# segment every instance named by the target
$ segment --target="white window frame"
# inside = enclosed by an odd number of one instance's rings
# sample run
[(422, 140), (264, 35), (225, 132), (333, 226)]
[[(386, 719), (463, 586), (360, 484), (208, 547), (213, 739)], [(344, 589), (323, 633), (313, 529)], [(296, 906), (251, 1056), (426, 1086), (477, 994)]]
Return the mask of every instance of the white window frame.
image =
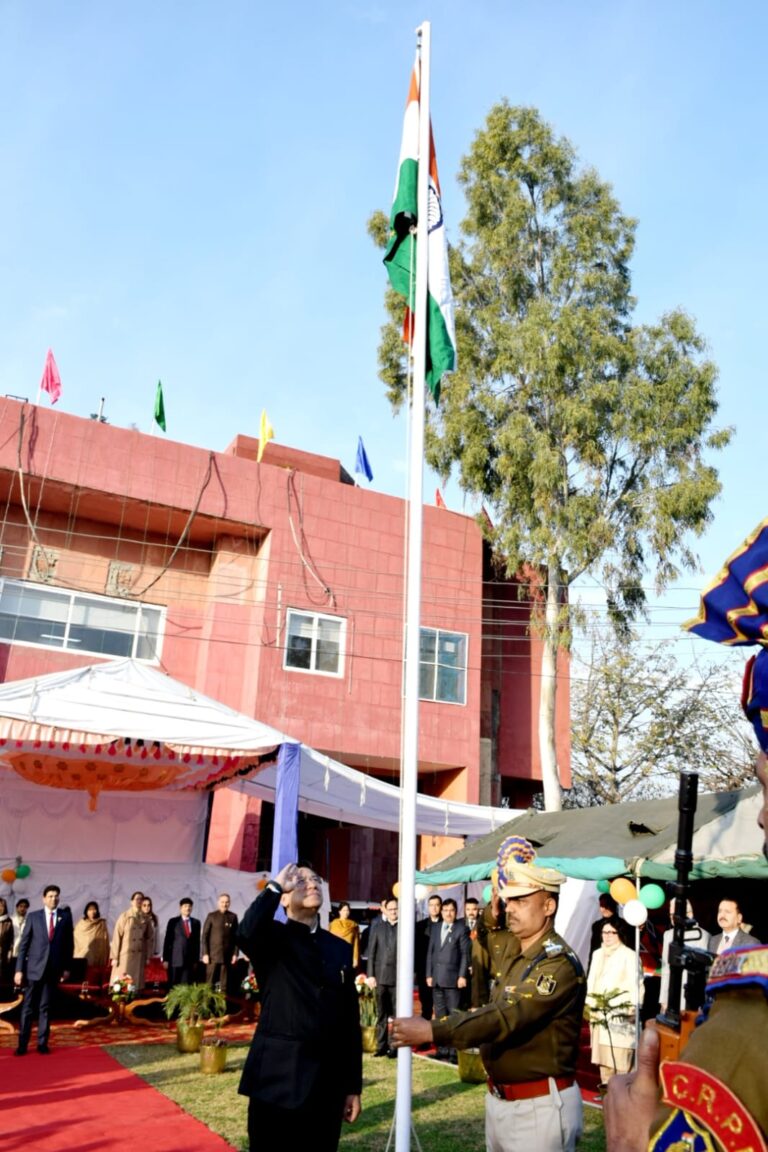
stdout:
[[(33, 591), (59, 601), (65, 612), (60, 619), (50, 616), (51, 628), (64, 628), (61, 637), (50, 636), (51, 643), (45, 643), (42, 636), (37, 640), (20, 639), (13, 636), (0, 636), (0, 643), (19, 646), (80, 653), (108, 659), (118, 658), (125, 653), (113, 653), (83, 646), (71, 632), (82, 625), (72, 620), (76, 609), (91, 605), (104, 608), (119, 607), (124, 614), (127, 607), (135, 611), (130, 657), (146, 664), (159, 664), (161, 657), (166, 619), (166, 610), (164, 606), (73, 591), (37, 582), (0, 578), (0, 620), (13, 619), (10, 613), (2, 611), (2, 601), (5, 590)], [(136, 655), (138, 643), (149, 634), (141, 630), (142, 616), (149, 613), (157, 620), (155, 655), (150, 657)], [(128, 630), (101, 628), (105, 634), (131, 635)], [(38, 618), (43, 622), (48, 619), (43, 615)]]
[[(422, 626), (420, 630), (419, 683), (419, 699), (423, 701), (458, 706), (466, 706), (467, 694), (467, 678), (469, 663), (469, 638), (468, 634), (451, 629)], [(450, 699), (444, 699), (436, 694), (438, 685), (440, 664), (438, 657), (441, 637), (455, 637), (464, 643), (464, 662), (460, 669), (462, 674), (462, 698), (454, 700)], [(428, 696), (421, 694), (421, 671), (423, 667), (434, 669), (434, 687), (435, 694)], [(433, 633), (435, 637), (435, 661), (426, 661), (422, 659), (421, 646), (425, 633)], [(453, 670), (454, 665), (442, 665)]]
[[(286, 613), (285, 638), (283, 661), (283, 670), (302, 674), (328, 677), (339, 680), (344, 674), (347, 618), (302, 609), (288, 608)], [(310, 667), (304, 668), (289, 663), (290, 650), (289, 646), (290, 624), (293, 617), (301, 617), (312, 621), (312, 630), (310, 654)], [(330, 621), (339, 625), (338, 642), (339, 646), (337, 671), (333, 671), (317, 668), (318, 634), (320, 621)]]

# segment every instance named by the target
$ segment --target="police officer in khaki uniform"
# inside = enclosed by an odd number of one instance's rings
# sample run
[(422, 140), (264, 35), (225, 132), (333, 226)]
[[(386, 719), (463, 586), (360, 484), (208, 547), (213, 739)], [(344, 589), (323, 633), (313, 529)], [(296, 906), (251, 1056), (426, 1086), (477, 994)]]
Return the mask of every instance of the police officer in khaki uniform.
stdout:
[(488, 942), (494, 982), (490, 1003), (474, 1011), (427, 1022), (419, 1017), (394, 1019), (391, 1040), (393, 1046), (413, 1046), (433, 1040), (438, 1045), (462, 1049), (479, 1046), (488, 1076), (486, 1104), (486, 1146), (489, 1152), (571, 1152), (582, 1131), (582, 1099), (574, 1078), (586, 990), (583, 968), (569, 945), (553, 931), (559, 891), (566, 877), (557, 871), (535, 865), (535, 850), (520, 837), (509, 837), (499, 852), (499, 894), (506, 902), (507, 928), (490, 933)]

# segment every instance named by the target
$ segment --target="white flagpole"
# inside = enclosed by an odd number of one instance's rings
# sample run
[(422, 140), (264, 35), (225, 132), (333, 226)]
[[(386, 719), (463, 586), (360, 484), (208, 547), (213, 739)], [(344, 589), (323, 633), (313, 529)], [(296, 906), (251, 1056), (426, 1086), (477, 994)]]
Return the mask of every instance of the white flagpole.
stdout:
[[(417, 31), (420, 43), (418, 184), (417, 189), (417, 225), (413, 352), (413, 392), (410, 416), (411, 422), (408, 499), (409, 504), (406, 597), (405, 680), (399, 859), (400, 906), (398, 951), (397, 1012), (398, 1016), (411, 1016), (413, 1012), (413, 993), (415, 914), (416, 806), (418, 788), (419, 693), (424, 441), (425, 435), (425, 392), (427, 329), (428, 193), (430, 144), (429, 72), (430, 66), (430, 22), (424, 22)], [(395, 1119), (395, 1152), (409, 1152), (411, 1128), (412, 1070), (412, 1050), (402, 1047), (398, 1052), (397, 1089)]]

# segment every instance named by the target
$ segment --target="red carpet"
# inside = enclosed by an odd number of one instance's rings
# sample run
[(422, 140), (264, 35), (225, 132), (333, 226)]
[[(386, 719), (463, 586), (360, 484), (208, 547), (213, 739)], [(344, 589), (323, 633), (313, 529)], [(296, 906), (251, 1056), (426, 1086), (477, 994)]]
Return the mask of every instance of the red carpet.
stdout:
[(121, 1152), (191, 1152), (231, 1152), (231, 1146), (100, 1049), (94, 1046), (56, 1049), (48, 1056), (39, 1056), (33, 1048), (24, 1058), (15, 1058), (8, 1047), (0, 1051), (0, 1151), (5, 1152)]

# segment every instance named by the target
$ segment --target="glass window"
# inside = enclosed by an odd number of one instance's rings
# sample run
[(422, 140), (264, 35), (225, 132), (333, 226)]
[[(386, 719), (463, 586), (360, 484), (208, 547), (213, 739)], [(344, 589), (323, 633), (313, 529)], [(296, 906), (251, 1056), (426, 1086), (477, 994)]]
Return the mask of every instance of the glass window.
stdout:
[(319, 614), (302, 613), (288, 609), (284, 668), (335, 676), (343, 674), (343, 650), (346, 621), (340, 618)]
[(420, 642), (420, 666), (419, 689), (421, 699), (460, 704), (464, 704), (466, 692), (467, 638), (465, 634), (453, 633), (437, 629), (422, 628)]
[(14, 643), (42, 645), (107, 656), (124, 656), (153, 661), (158, 660), (165, 609), (94, 596), (87, 596), (65, 590), (6, 580), (0, 585), (0, 639)]

